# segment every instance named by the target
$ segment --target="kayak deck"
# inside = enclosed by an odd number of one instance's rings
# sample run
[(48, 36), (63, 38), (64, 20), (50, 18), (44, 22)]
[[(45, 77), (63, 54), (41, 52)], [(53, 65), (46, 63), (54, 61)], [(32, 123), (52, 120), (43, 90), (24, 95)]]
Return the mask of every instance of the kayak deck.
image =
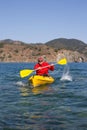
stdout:
[(31, 76), (29, 79), (29, 83), (34, 87), (35, 87), (46, 84), (50, 84), (54, 82), (54, 78), (53, 78), (50, 76), (45, 76), (33, 75), (35, 76)]

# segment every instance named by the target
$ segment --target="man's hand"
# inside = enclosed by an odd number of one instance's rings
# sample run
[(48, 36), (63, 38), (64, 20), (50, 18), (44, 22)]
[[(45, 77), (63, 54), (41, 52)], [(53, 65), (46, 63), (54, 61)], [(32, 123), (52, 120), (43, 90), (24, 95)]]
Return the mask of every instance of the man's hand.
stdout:
[(38, 67), (38, 71), (40, 69), (42, 69), (42, 67)]

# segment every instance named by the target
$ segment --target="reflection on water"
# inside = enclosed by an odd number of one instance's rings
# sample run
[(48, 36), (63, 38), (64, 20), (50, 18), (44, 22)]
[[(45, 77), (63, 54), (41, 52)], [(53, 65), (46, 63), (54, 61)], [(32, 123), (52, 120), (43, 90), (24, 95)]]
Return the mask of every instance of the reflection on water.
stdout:
[(22, 96), (29, 96), (29, 88), (27, 87), (20, 87), (20, 92)]
[(46, 85), (42, 85), (42, 86), (32, 88), (31, 86), (23, 86), (19, 88), (20, 92), (21, 95), (24, 96), (29, 96), (29, 95), (31, 92), (35, 95), (48, 92), (52, 91), (52, 88), (51, 87)]
[(43, 85), (45, 86), (42, 86), (36, 87), (32, 89), (33, 94), (38, 94), (46, 92), (51, 90), (51, 87), (49, 86)]

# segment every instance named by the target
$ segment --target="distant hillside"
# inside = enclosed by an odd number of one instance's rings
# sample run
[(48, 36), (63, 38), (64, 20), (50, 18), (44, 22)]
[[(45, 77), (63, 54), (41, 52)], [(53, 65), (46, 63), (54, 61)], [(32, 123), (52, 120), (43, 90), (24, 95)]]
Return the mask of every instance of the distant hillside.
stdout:
[(6, 39), (4, 40), (0, 40), (0, 45), (7, 44), (25, 44), (25, 43), (21, 41), (17, 41), (10, 39)]
[(86, 44), (83, 42), (79, 40), (73, 39), (69, 39), (62, 38), (58, 39), (55, 39), (46, 43), (43, 44), (41, 43), (32, 44), (28, 43), (29, 44), (20, 41), (16, 41), (9, 39), (1, 40), (0, 43), (0, 62), (37, 62), (37, 58), (40, 56), (41, 56), (45, 57), (47, 61), (52, 62), (52, 61), (56, 61), (58, 56), (61, 57), (59, 58), (66, 57), (69, 63), (70, 62), (87, 62), (87, 44)]
[(63, 49), (67, 50), (78, 51), (79, 52), (87, 55), (87, 44), (79, 40), (75, 39), (71, 39), (59, 38), (60, 39), (55, 39), (50, 41), (45, 44), (48, 46), (50, 46), (56, 49), (57, 50)]

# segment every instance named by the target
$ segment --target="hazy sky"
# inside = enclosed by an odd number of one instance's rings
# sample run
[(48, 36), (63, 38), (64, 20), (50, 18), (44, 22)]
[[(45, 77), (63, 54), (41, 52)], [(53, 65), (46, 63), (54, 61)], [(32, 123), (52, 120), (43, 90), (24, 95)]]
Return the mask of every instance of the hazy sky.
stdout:
[(86, 43), (87, 43), (87, 0), (0, 0), (0, 40), (7, 39), (17, 40), (22, 41), (28, 43), (40, 43), (38, 42), (44, 43), (54, 39), (61, 38), (69, 38), (67, 39), (73, 38), (78, 39)]

